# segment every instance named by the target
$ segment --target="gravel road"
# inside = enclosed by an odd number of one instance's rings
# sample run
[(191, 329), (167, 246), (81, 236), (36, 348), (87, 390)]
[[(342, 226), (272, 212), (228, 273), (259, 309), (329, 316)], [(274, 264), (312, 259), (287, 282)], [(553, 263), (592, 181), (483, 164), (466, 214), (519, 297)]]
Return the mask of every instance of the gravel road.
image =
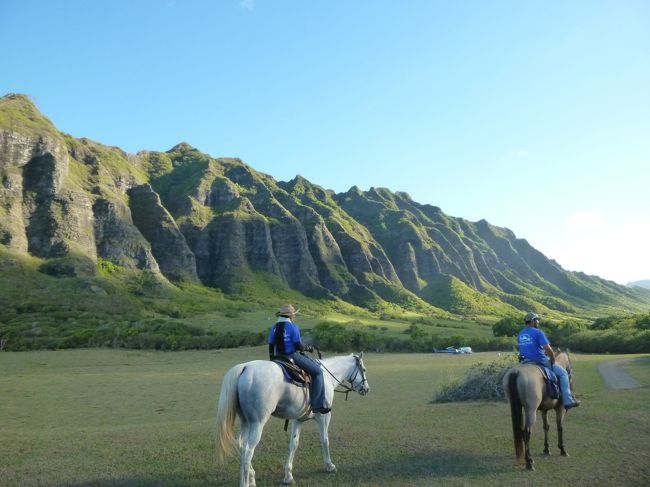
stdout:
[(619, 359), (599, 363), (598, 369), (604, 380), (606, 387), (613, 389), (631, 389), (640, 387), (640, 384), (632, 376), (628, 374), (624, 367), (636, 359)]

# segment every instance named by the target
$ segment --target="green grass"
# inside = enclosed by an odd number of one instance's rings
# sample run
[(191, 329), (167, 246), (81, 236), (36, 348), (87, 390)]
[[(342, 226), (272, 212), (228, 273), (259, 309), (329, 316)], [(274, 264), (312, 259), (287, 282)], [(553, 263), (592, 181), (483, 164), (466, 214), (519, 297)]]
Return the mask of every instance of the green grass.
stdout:
[[(628, 369), (643, 386), (637, 390), (605, 391), (596, 367), (599, 362), (621, 356), (573, 355), (578, 393), (584, 405), (570, 414), (565, 423), (565, 442), (571, 457), (542, 456), (541, 420), (535, 426), (532, 442), (537, 472), (526, 472), (522, 466), (515, 466), (507, 404), (499, 402), (431, 404), (434, 393), (449, 381), (461, 377), (472, 363), (494, 360), (496, 353), (455, 356), (428, 354), (368, 354), (365, 359), (371, 388), (369, 396), (336, 396), (330, 433), (332, 457), (339, 470), (336, 475), (324, 474), (316, 424), (306, 423), (293, 471), (299, 485), (309, 486), (538, 485), (642, 485), (650, 483), (649, 441), (650, 359), (635, 363)], [(219, 351), (165, 353), (103, 350), (80, 350), (49, 352), (0, 353), (0, 376), (2, 432), (0, 439), (0, 476), (3, 486), (222, 486), (238, 484), (238, 462), (234, 459), (224, 467), (215, 464), (211, 436), (220, 381), (228, 367), (236, 363), (266, 356), (265, 346)], [(270, 420), (254, 457), (258, 486), (275, 486), (281, 482), (288, 443), (282, 420)], [(557, 441), (552, 427), (551, 444)]]
[(10, 94), (0, 98), (0, 127), (9, 129), (26, 135), (41, 136), (49, 136), (61, 141), (61, 135), (49, 119), (40, 113), (32, 101), (28, 96), (20, 94)]
[[(409, 321), (383, 320), (369, 314), (354, 316), (324, 309), (326, 310), (309, 310), (301, 313), (296, 319), (304, 334), (308, 335), (310, 330), (320, 323), (324, 322), (343, 325), (350, 330), (368, 330), (392, 337), (406, 339), (405, 333), (413, 323)], [(237, 332), (241, 331), (256, 332), (268, 330), (275, 319), (274, 309), (232, 312), (220, 313), (214, 312), (196, 316), (183, 320), (189, 324), (201, 327), (208, 330)], [(429, 318), (426, 324), (421, 324), (415, 321), (416, 325), (427, 334), (436, 334), (443, 337), (449, 337), (461, 335), (467, 337), (492, 338), (493, 334), (490, 326), (482, 326), (476, 322), (438, 318)]]
[[(134, 333), (147, 323), (155, 320), (168, 328), (175, 325), (197, 327), (212, 333), (230, 333), (267, 332), (279, 304), (290, 302), (302, 309), (298, 321), (305, 333), (322, 322), (344, 325), (347, 329), (368, 330), (385, 336), (409, 340), (405, 332), (414, 324), (427, 336), (451, 337), (460, 335), (470, 338), (491, 338), (491, 328), (475, 321), (446, 318), (396, 310), (391, 314), (370, 311), (341, 301), (324, 301), (307, 298), (296, 291), (284, 287), (267, 275), (253, 275), (254, 279), (245, 285), (240, 295), (227, 295), (217, 290), (187, 283), (177, 286), (147, 288), (146, 273), (119, 267), (100, 259), (97, 269), (89, 259), (67, 257), (53, 262), (7, 251), (0, 246), (0, 338), (7, 338), (6, 348), (10, 350), (64, 348), (104, 345), (113, 346), (113, 336), (124, 340), (125, 334)], [(56, 264), (84, 274), (77, 277), (54, 277), (38, 271)]]

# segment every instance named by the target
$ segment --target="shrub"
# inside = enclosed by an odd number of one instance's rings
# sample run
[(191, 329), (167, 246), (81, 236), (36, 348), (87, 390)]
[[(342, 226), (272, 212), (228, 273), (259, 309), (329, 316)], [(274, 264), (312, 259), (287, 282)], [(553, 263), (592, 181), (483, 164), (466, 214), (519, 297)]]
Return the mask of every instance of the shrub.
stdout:
[(520, 319), (513, 317), (506, 317), (494, 323), (492, 327), (494, 336), (496, 337), (505, 336), (516, 336), (523, 327)]

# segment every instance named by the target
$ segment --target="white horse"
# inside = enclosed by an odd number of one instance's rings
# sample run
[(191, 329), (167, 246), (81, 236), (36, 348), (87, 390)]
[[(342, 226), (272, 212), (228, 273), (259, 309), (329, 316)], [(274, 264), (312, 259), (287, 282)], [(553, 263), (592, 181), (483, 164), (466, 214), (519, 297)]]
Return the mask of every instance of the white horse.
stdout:
[[(255, 473), (251, 464), (255, 449), (260, 440), (264, 426), (271, 416), (291, 420), (291, 429), (289, 453), (285, 466), (284, 484), (295, 484), (292, 473), (294, 455), (298, 446), (302, 424), (305, 420), (315, 418), (318, 424), (326, 472), (336, 472), (336, 467), (330, 459), (328, 430), (332, 413), (318, 414), (311, 412), (307, 389), (292, 384), (286, 381), (281, 366), (271, 361), (256, 360), (234, 366), (224, 375), (219, 401), (216, 424), (216, 441), (217, 457), (222, 463), (225, 459), (226, 454), (235, 450), (235, 439), (234, 428), (235, 418), (239, 417), (241, 425), (238, 441), (241, 459), (240, 474), (240, 487), (255, 486)], [(335, 388), (340, 385), (346, 388), (347, 392), (354, 390), (363, 395), (370, 391), (361, 354), (351, 355), (323, 359), (320, 364), (323, 369), (326, 402), (332, 405)], [(350, 388), (343, 383), (350, 383)]]

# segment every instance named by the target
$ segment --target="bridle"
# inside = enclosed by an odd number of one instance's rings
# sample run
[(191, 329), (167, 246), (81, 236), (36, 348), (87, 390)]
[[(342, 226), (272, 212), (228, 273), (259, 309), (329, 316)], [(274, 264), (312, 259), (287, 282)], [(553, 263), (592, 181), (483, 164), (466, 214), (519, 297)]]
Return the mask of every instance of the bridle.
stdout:
[[(323, 364), (320, 350), (316, 347), (313, 348), (318, 354), (319, 359), (316, 360), (325, 371), (335, 380), (337, 384), (335, 387), (341, 386), (344, 390), (338, 390), (334, 389), (334, 392), (345, 393), (347, 402), (349, 392), (355, 391), (362, 395), (363, 395), (362, 390), (363, 385), (367, 383), (364, 366), (363, 366), (361, 357), (353, 354), (356, 364), (354, 372), (350, 378), (345, 380), (345, 382), (349, 382), (350, 386), (340, 380)], [(354, 383), (360, 373), (361, 377), (361, 382), (356, 389)], [(285, 419), (284, 431), (287, 431), (289, 420)]]
[[(350, 392), (354, 391), (362, 394), (362, 387), (367, 381), (365, 373), (365, 369), (363, 366), (361, 357), (353, 354), (356, 364), (353, 375), (344, 381), (351, 385), (345, 383), (335, 376), (321, 361), (320, 364), (323, 369), (328, 372), (331, 377), (336, 381), (337, 385), (343, 388), (342, 390), (335, 389), (334, 392), (343, 393), (346, 395), (346, 401)], [(355, 387), (355, 381), (360, 374), (361, 382)]]
[(568, 353), (566, 353), (567, 357), (567, 366), (565, 367), (565, 371), (566, 369), (569, 380), (570, 381), (572, 381), (572, 375), (573, 369), (572, 364), (569, 357)]

